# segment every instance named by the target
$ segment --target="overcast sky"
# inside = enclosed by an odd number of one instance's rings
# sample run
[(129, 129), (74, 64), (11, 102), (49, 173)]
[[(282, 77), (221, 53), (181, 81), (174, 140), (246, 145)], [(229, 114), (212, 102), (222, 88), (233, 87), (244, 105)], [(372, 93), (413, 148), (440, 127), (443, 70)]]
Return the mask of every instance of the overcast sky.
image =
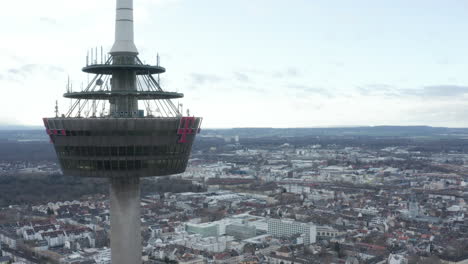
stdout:
[[(302, 127), (368, 125), (423, 125), (461, 127), (468, 127), (468, 1), (452, 0), (398, 0), (386, 1), (364, 0), (154, 0), (135, 0), (135, 39), (142, 61), (155, 62), (157, 52), (161, 53), (161, 62), (168, 72), (161, 76), (164, 90), (184, 92), (185, 97), (181, 102), (195, 115), (204, 117), (204, 127)], [(55, 99), (61, 99), (69, 74), (76, 88), (88, 80), (81, 70), (84, 65), (87, 49), (102, 45), (107, 50), (113, 45), (115, 0), (15, 0), (2, 2), (0, 10), (0, 110), (0, 124), (40, 125), (42, 117), (53, 116)], [(65, 111), (70, 101), (62, 99), (59, 110)]]

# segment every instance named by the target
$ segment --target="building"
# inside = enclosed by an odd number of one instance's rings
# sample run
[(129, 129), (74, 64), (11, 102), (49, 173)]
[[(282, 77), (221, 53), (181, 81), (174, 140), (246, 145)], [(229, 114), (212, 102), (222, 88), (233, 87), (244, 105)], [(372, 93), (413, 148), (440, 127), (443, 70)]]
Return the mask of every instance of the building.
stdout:
[(13, 249), (16, 249), (17, 245), (17, 242), (20, 238), (15, 231), (11, 228), (5, 228), (0, 230), (0, 243), (6, 244), (9, 247)]
[(419, 204), (415, 198), (416, 197), (411, 197), (411, 198), (408, 204), (409, 212), (409, 217), (411, 218), (415, 218), (419, 216)]
[(405, 256), (397, 254), (391, 254), (388, 256), (387, 263), (390, 264), (407, 264), (408, 262), (408, 261), (405, 257)]
[(8, 256), (3, 256), (1, 257), (0, 258), (0, 264), (7, 264), (11, 263), (11, 258)]
[(203, 237), (215, 237), (219, 236), (218, 228), (218, 224), (214, 223), (210, 222), (212, 223), (203, 223), (199, 224), (189, 223), (186, 224), (186, 230), (188, 233), (192, 233), (201, 235)]
[(316, 242), (316, 238), (317, 234), (316, 227), (313, 223), (306, 223), (298, 222), (293, 220), (277, 219), (270, 218), (267, 220), (268, 226), (268, 233), (275, 237), (281, 238), (282, 237), (289, 237), (295, 235), (300, 235), (304, 234), (304, 244), (312, 244)]
[(254, 226), (249, 226), (245, 224), (231, 224), (227, 226), (226, 227), (226, 235), (232, 236), (236, 239), (241, 240), (243, 240), (257, 236), (256, 235), (256, 227)]
[(181, 264), (204, 264), (206, 263), (203, 257), (199, 256), (197, 256), (189, 254), (184, 254), (184, 255), (178, 258), (177, 259), (178, 263)]
[(202, 237), (199, 235), (190, 235), (173, 241), (174, 243), (191, 249), (204, 251), (214, 253), (219, 253), (227, 250), (229, 245), (234, 241), (234, 238), (230, 236), (218, 236)]
[[(152, 77), (163, 73), (167, 70), (159, 65), (159, 55), (155, 66), (146, 64), (138, 58), (138, 51), (134, 43), (133, 0), (116, 0), (115, 41), (108, 55), (101, 48), (99, 53), (97, 48), (88, 53), (83, 71), (93, 76), (87, 86), (80, 91), (75, 91), (68, 85), (64, 97), (74, 100), (66, 114), (60, 114), (56, 105), (55, 117), (43, 119), (46, 130), (54, 146), (63, 174), (70, 176), (110, 178), (110, 196), (111, 246), (112, 263), (142, 263), (142, 257), (140, 211), (140, 177), (163, 176), (185, 172), (195, 135), (199, 132), (202, 118), (191, 116), (187, 110), (187, 116), (183, 116), (181, 108), (175, 106), (171, 99), (183, 98), (183, 93), (165, 91), (160, 87), (159, 78)], [(61, 238), (51, 237), (54, 243), (61, 243)]]
[(338, 236), (344, 233), (345, 232), (340, 232), (340, 231), (329, 226), (317, 226), (316, 229), (317, 236), (323, 238), (333, 238)]

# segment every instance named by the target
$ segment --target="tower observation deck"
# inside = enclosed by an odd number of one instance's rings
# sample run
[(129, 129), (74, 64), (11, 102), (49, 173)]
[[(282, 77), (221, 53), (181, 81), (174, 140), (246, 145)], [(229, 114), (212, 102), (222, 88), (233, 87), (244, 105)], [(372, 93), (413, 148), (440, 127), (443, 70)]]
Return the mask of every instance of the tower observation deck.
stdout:
[(87, 55), (86, 66), (81, 70), (94, 76), (86, 87), (80, 91), (73, 91), (69, 86), (63, 97), (72, 99), (71, 107), (65, 115), (42, 119), (57, 154), (64, 175), (87, 177), (102, 177), (110, 179), (111, 233), (111, 241), (112, 263), (141, 263), (140, 197), (139, 177), (163, 176), (181, 173), (185, 171), (195, 136), (200, 130), (202, 118), (193, 116), (183, 116), (179, 105), (175, 106), (171, 99), (183, 98), (183, 93), (163, 91), (158, 80), (153, 75), (163, 74), (167, 70), (159, 65), (159, 56), (156, 65), (144, 64), (138, 57), (138, 52), (133, 40), (133, 0), (117, 0), (116, 15), (115, 42), (109, 54), (105, 55), (101, 52), (100, 59), (96, 50)]

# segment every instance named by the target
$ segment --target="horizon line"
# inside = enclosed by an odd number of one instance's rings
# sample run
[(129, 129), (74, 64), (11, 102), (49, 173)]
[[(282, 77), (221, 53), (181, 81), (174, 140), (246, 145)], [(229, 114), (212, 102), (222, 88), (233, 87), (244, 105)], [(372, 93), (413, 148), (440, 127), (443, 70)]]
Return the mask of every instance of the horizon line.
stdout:
[[(309, 126), (287, 127), (266, 127), (268, 126), (258, 127), (241, 126), (235, 127), (210, 127), (202, 128), (202, 130), (211, 129), (215, 130), (234, 129), (318, 129), (349, 128), (359, 128), (364, 127), (368, 128), (379, 127), (419, 127), (438, 128), (461, 129), (468, 129), (468, 127), (458, 127), (442, 126), (420, 125), (387, 125), (342, 125), (320, 126)], [(42, 129), (42, 125), (33, 125), (11, 124), (0, 124), (0, 130), (18, 130), (19, 128), (23, 128), (27, 130), (36, 130)]]

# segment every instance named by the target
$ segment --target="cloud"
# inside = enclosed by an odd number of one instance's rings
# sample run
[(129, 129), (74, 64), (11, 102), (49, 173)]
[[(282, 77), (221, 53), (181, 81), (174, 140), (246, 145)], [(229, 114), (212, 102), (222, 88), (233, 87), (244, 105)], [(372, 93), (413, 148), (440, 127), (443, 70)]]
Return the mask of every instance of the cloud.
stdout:
[(399, 90), (395, 87), (392, 85), (375, 83), (377, 84), (371, 84), (357, 87), (357, 91), (360, 95), (365, 96), (377, 96), (394, 97), (401, 96)]
[(358, 91), (363, 95), (373, 95), (380, 92), (385, 92), (390, 91), (393, 87), (393, 86), (386, 84), (368, 84), (370, 85), (361, 86), (357, 87)]
[(63, 72), (64, 70), (63, 68), (56, 66), (52, 65), (36, 64), (26, 64), (16, 68), (12, 68), (8, 69), (8, 72), (12, 73), (27, 74), (32, 74), (38, 71), (57, 72)]
[(298, 69), (296, 68), (291, 67), (289, 68), (288, 68), (286, 72), (289, 76), (293, 76), (295, 77), (300, 75), (300, 73)]
[(56, 66), (52, 65), (34, 64), (25, 64), (19, 67), (11, 68), (7, 69), (1, 79), (3, 79), (13, 81), (17, 81), (15, 82), (21, 81), (29, 76), (40, 73), (45, 73), (50, 74), (61, 73), (65, 70), (61, 67)]
[(461, 96), (467, 93), (468, 93), (468, 86), (448, 85), (435, 85), (433, 86), (426, 86), (421, 89), (404, 89), (400, 90), (401, 94), (406, 95), (415, 96), (438, 97), (446, 97)]
[(222, 79), (222, 78), (216, 75), (208, 74), (192, 73), (191, 76), (192, 80), (197, 84), (216, 83), (221, 81)]
[(294, 67), (290, 67), (282, 71), (278, 71), (273, 73), (273, 77), (278, 78), (287, 78), (300, 77), (301, 75), (301, 74), (300, 70)]
[(441, 126), (458, 127), (467, 126), (466, 117), (468, 114), (468, 106), (465, 102), (461, 101), (445, 101), (439, 100), (429, 104), (422, 102), (416, 104), (412, 106), (407, 109), (407, 115), (402, 115), (402, 119), (403, 118), (412, 123), (429, 124)]
[(167, 5), (176, 4), (181, 2), (181, 0), (146, 0), (141, 2), (144, 2), (141, 4), (148, 5), (162, 6)]
[(243, 73), (237, 72), (235, 72), (234, 75), (235, 79), (241, 82), (249, 82), (250, 80), (249, 76)]
[(245, 90), (252, 92), (260, 93), (264, 95), (266, 92), (266, 90), (265, 89), (252, 86), (247, 86), (249, 87), (240, 87), (239, 90), (243, 89), (247, 89)]
[(11, 68), (6, 71), (10, 74), (20, 74), (22, 73), (19, 69), (13, 68)]
[(42, 17), (41, 16), (40, 21), (47, 24), (56, 25), (58, 24), (56, 19), (49, 17)]
[(443, 66), (451, 64), (451, 61), (447, 58), (440, 58), (436, 60), (436, 63), (440, 65), (445, 65)]
[(440, 85), (424, 86), (420, 88), (398, 88), (391, 85), (385, 84), (371, 84), (369, 85), (361, 86), (357, 87), (358, 93), (363, 96), (374, 96), (397, 97), (426, 97), (443, 98), (461, 96), (468, 93), (468, 86), (448, 85)]
[(291, 88), (300, 91), (302, 95), (312, 94), (316, 94), (328, 97), (330, 98), (335, 96), (328, 90), (323, 88), (309, 86), (303, 85), (289, 85), (286, 87)]

